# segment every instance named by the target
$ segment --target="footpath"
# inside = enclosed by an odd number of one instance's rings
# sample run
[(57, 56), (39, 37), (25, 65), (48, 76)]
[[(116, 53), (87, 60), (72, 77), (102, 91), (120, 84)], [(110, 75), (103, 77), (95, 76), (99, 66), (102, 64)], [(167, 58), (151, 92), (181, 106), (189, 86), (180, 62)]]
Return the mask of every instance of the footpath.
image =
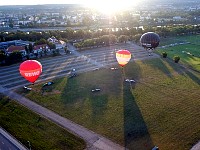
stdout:
[(125, 148), (100, 135), (95, 133), (94, 132), (87, 129), (63, 117), (48, 109), (43, 107), (32, 101), (11, 90), (6, 89), (0, 86), (0, 93), (4, 94), (5, 95), (31, 110), (40, 115), (63, 127), (64, 128), (83, 139), (87, 144), (87, 150), (124, 150)]

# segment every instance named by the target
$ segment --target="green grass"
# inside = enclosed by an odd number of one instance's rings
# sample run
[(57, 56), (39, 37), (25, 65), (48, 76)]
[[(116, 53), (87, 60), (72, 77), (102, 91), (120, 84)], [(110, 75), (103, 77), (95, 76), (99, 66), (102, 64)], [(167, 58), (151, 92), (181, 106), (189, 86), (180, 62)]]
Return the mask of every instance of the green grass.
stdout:
[[(163, 38), (161, 41), (160, 46), (168, 45), (176, 43), (189, 42), (190, 42), (189, 44), (179, 45), (171, 47), (167, 47), (163, 49), (159, 48), (158, 49), (158, 53), (162, 54), (162, 52), (167, 52), (169, 58), (173, 59), (173, 57), (177, 55), (180, 56), (181, 59), (180, 60), (182, 63), (190, 67), (191, 67), (196, 70), (200, 71), (200, 53), (199, 48), (200, 50), (199, 39), (200, 35), (195, 35), (191, 36), (181, 36), (175, 37)], [(193, 55), (189, 55), (187, 54), (188, 52), (192, 54)]]
[(86, 146), (85, 142), (83, 140), (76, 137), (70, 133), (47, 120), (34, 113), (13, 101), (2, 95), (0, 95), (0, 126), (4, 128), (21, 142), (29, 148), (27, 140), (28, 141), (30, 141), (32, 150), (33, 149), (42, 150), (48, 150), (52, 149), (57, 150), (63, 149), (70, 150), (81, 150), (85, 148)]
[[(200, 138), (200, 130), (199, 126), (200, 122), (199, 99), (200, 92), (199, 88), (200, 82), (200, 75), (188, 71), (182, 68), (177, 64), (160, 59), (154, 59), (150, 60), (140, 61), (129, 63), (124, 69), (123, 75), (121, 69), (114, 71), (106, 69), (84, 73), (72, 79), (62, 78), (53, 80), (56, 83), (48, 87), (42, 95), (41, 90), (42, 84), (34, 85), (31, 92), (18, 91), (34, 101), (62, 115), (69, 119), (109, 138), (118, 143), (131, 149), (138, 149), (143, 150), (150, 149), (155, 145), (159, 146), (162, 150), (176, 149), (177, 150), (187, 150), (193, 146)], [(127, 83), (123, 82), (124, 78), (134, 79), (138, 82), (131, 86)], [(101, 92), (97, 93), (91, 93), (92, 88), (101, 88)]]

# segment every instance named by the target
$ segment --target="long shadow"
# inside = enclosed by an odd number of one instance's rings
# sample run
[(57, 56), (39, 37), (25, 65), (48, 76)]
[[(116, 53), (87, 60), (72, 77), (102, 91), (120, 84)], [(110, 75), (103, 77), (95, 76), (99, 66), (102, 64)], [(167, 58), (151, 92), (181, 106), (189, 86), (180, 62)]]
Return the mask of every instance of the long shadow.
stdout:
[[(140, 80), (141, 74), (141, 69), (138, 63), (137, 62), (127, 65), (124, 69), (124, 70), (128, 70), (127, 73), (123, 72), (122, 78), (123, 86), (122, 84), (123, 92), (123, 99), (124, 105), (123, 103), (124, 115), (124, 147), (125, 147), (131, 150), (151, 150), (154, 145), (152, 141), (145, 122), (141, 112), (138, 106), (132, 91), (135, 85)], [(136, 80), (136, 83), (128, 83), (123, 80), (127, 78)]]
[(164, 64), (162, 59), (157, 59), (157, 60), (156, 62), (153, 58), (152, 60), (145, 60), (141, 62), (145, 63), (149, 63), (147, 64), (153, 67), (151, 68), (155, 68), (160, 70), (161, 71), (167, 76), (171, 78), (172, 78), (172, 75), (170, 71), (166, 65)]
[(191, 79), (199, 85), (200, 85), (200, 77), (197, 77), (195, 74), (188, 70), (185, 71), (185, 72), (190, 78)]
[(148, 150), (152, 149), (153, 145), (151, 138), (141, 112), (130, 89), (130, 86), (126, 84), (124, 84), (123, 87), (123, 91), (124, 109), (124, 146), (129, 149), (132, 150)]
[[(186, 75), (195, 82), (200, 85), (200, 78), (196, 75), (190, 70), (183, 66), (179, 64), (174, 63), (172, 60), (167, 60), (166, 62), (178, 73), (183, 75), (187, 74)], [(199, 74), (198, 71), (197, 74)]]
[(180, 74), (184, 74), (185, 69), (177, 63), (175, 63), (172, 59), (168, 58), (167, 57), (166, 61), (173, 69), (176, 73)]
[(107, 108), (108, 99), (107, 95), (99, 95), (101, 96), (94, 95), (92, 99), (91, 100), (92, 111), (92, 115), (91, 118), (92, 116), (92, 121), (95, 122), (101, 121), (100, 120), (100, 118), (103, 117), (104, 114)]
[[(81, 84), (79, 83), (77, 78), (79, 77), (74, 77), (76, 78), (68, 78), (67, 83), (64, 88), (63, 93), (62, 91), (61, 98), (62, 102), (66, 105), (73, 105), (78, 102), (78, 101), (82, 101), (82, 103), (85, 103), (82, 100), (84, 99), (80, 96), (84, 94), (81, 93), (83, 93), (87, 94), (88, 92), (85, 91), (88, 90), (83, 88), (79, 85)], [(88, 95), (87, 96), (88, 98)]]

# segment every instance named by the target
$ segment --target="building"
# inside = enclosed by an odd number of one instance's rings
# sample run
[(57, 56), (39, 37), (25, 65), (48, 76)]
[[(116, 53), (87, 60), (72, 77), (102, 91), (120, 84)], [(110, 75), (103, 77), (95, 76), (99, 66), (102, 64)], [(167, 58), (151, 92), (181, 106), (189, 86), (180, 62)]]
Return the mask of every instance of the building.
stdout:
[(12, 45), (17, 46), (25, 46), (29, 45), (29, 43), (33, 44), (33, 42), (26, 41), (20, 40), (14, 40), (12, 41), (0, 42), (0, 49), (5, 50), (10, 46)]
[(57, 40), (53, 35), (52, 37), (47, 39), (47, 41), (52, 43), (56, 45), (56, 49), (60, 49), (65, 47), (66, 45), (66, 43), (65, 42), (61, 40)]
[(8, 47), (6, 51), (7, 56), (8, 55), (13, 52), (16, 51), (18, 51), (22, 53), (22, 56), (26, 56), (27, 54), (24, 46), (16, 46), (12, 45)]
[(50, 51), (50, 47), (46, 44), (42, 44), (40, 45), (35, 45), (33, 48), (33, 52), (34, 54), (38, 53), (42, 53), (40, 52), (45, 53)]

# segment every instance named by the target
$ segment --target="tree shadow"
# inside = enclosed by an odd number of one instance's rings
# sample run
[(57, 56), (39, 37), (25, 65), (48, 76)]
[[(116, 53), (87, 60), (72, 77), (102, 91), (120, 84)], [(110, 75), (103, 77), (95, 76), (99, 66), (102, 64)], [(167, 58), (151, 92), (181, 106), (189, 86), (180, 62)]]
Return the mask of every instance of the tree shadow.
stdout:
[(129, 85), (125, 84), (123, 86), (123, 91), (124, 109), (124, 146), (129, 149), (140, 150), (147, 150), (152, 148), (153, 147), (153, 143), (152, 141), (143, 117), (141, 112), (136, 102)]
[[(200, 78), (196, 75), (189, 69), (180, 64), (176, 63), (175, 63), (171, 60), (167, 59), (169, 60), (166, 60), (166, 61), (177, 73), (182, 75), (186, 75), (196, 83), (200, 85)], [(197, 73), (199, 74), (198, 71)]]
[(185, 68), (181, 66), (180, 65), (179, 63), (175, 63), (172, 59), (168, 58), (164, 60), (166, 61), (164, 62), (168, 63), (169, 66), (173, 68), (174, 71), (178, 74), (183, 75), (185, 71)]
[(200, 85), (200, 78), (195, 75), (195, 74), (188, 70), (185, 71), (185, 72), (190, 78), (191, 79), (196, 83), (199, 85)]
[(149, 65), (153, 68), (155, 68), (161, 71), (167, 76), (171, 78), (173, 77), (173, 76), (170, 71), (168, 67), (166, 66), (167, 65), (162, 62), (165, 60), (159, 59), (157, 57), (157, 61), (154, 61), (154, 59), (141, 61), (145, 64), (149, 63), (147, 64)]
[(91, 116), (92, 115), (91, 117), (93, 121), (94, 123), (94, 121), (98, 121), (104, 114), (104, 113), (107, 109), (108, 98), (107, 95), (99, 95), (99, 96), (95, 94), (94, 97), (93, 95), (91, 99), (90, 97), (91, 101), (92, 112)]

